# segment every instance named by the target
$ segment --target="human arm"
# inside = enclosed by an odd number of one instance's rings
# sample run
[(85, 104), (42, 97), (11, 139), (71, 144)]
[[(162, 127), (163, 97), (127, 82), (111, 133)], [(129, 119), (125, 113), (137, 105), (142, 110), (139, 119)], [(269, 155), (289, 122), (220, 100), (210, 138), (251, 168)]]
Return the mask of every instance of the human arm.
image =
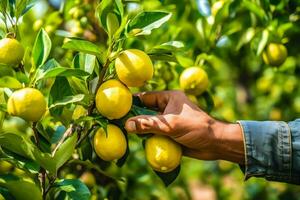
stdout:
[(184, 155), (203, 160), (227, 160), (232, 162), (239, 163), (245, 174), (246, 179), (254, 176), (261, 177), (271, 180), (300, 184), (299, 172), (300, 166), (300, 119), (290, 123), (280, 122), (241, 121), (239, 123), (227, 123), (219, 121), (211, 117), (188, 100), (184, 93), (177, 91), (158, 92), (142, 93), (138, 95), (145, 106), (159, 110), (160, 114), (156, 116), (137, 116), (129, 119), (126, 124), (127, 131), (141, 134), (146, 133), (151, 133), (167, 135), (182, 145), (183, 149)]
[(184, 93), (177, 91), (165, 91), (163, 92), (154, 92), (142, 93), (138, 95), (144, 105), (150, 108), (158, 110), (160, 114), (156, 116), (149, 116), (145, 115), (141, 116), (137, 116), (129, 119), (126, 124), (126, 128), (128, 132), (139, 133), (152, 133), (165, 135), (169, 136), (182, 145), (184, 155), (203, 160), (215, 160), (219, 159), (226, 160), (242, 164), (244, 163), (244, 149), (242, 131), (239, 124), (232, 124), (219, 121), (211, 117), (195, 105), (186, 97)]

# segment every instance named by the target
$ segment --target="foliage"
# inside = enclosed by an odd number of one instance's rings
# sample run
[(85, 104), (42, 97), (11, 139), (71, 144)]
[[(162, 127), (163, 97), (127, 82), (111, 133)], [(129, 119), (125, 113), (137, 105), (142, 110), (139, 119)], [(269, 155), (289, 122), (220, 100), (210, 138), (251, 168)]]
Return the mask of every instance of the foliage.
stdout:
[[(179, 76), (186, 67), (199, 66), (207, 72), (210, 84), (209, 90), (196, 97), (192, 97), (200, 107), (218, 119), (233, 122), (239, 119), (276, 120), (293, 120), (300, 112), (300, 90), (297, 86), (299, 79), (299, 51), (298, 44), (300, 29), (300, 3), (296, 0), (279, 1), (275, 0), (217, 0), (146, 0), (142, 1), (102, 0), (79, 0), (61, 1), (2, 0), (0, 4), (0, 38), (5, 38), (6, 34), (11, 33), (27, 48), (22, 62), (16, 69), (0, 67), (0, 126), (0, 194), (7, 199), (90, 199), (183, 199), (196, 198), (197, 191), (209, 190), (213, 192), (215, 199), (299, 199), (299, 189), (290, 185), (279, 183), (270, 183), (256, 178), (243, 183), (243, 176), (238, 167), (224, 161), (205, 162), (184, 158), (181, 166), (177, 167), (173, 172), (166, 174), (155, 172), (147, 165), (142, 144), (143, 138), (127, 134), (123, 128), (125, 120), (131, 116), (142, 114), (155, 114), (156, 112), (146, 109), (136, 98), (130, 111), (124, 118), (117, 120), (109, 120), (96, 111), (94, 101), (96, 92), (103, 81), (116, 77), (114, 61), (124, 49), (139, 49), (145, 52), (151, 57), (155, 70), (153, 79), (140, 88), (130, 88), (131, 92), (180, 89)], [(7, 100), (15, 90), (24, 87), (35, 87), (44, 94), (48, 104), (48, 110), (42, 119), (36, 123), (28, 122), (16, 117), (8, 116), (6, 108)], [(106, 129), (108, 123), (117, 124), (124, 132), (129, 143), (127, 151), (121, 159), (115, 162), (106, 162), (97, 157), (93, 149), (93, 136), (99, 127)], [(284, 44), (289, 52), (285, 62), (280, 67), (273, 67), (264, 63), (261, 55), (270, 42)], [(87, 171), (93, 172), (97, 185), (89, 187), (78, 178)], [(75, 111), (78, 106), (82, 106), (86, 112), (79, 117), (73, 117)], [(14, 165), (2, 173), (1, 165), (5, 160)]]

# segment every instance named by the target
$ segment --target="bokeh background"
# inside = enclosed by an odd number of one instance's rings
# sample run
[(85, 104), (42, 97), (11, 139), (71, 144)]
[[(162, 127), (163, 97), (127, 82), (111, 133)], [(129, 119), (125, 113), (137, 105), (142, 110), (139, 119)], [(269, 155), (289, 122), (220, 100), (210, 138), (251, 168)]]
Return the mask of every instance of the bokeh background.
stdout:
[[(177, 63), (166, 60), (155, 62), (155, 76), (152, 81), (140, 90), (163, 90), (178, 89), (178, 78), (183, 69), (195, 65), (203, 67), (209, 75), (210, 85), (209, 91), (214, 101), (215, 106), (210, 114), (218, 119), (230, 122), (234, 122), (241, 119), (248, 120), (278, 120), (289, 121), (299, 117), (300, 111), (300, 0), (179, 0), (147, 0), (143, 1), (131, 0), (124, 1), (128, 15), (133, 15), (143, 10), (161, 10), (171, 12), (173, 17), (162, 28), (154, 30), (150, 36), (136, 37), (127, 40), (124, 48), (136, 48), (151, 52), (155, 46), (170, 41), (182, 41), (185, 47), (176, 53)], [(102, 179), (101, 175), (95, 173), (98, 184), (91, 189), (94, 195), (93, 199), (136, 199), (140, 200), (153, 199), (177, 199), (212, 200), (216, 199), (227, 200), (275, 200), (279, 199), (294, 200), (300, 199), (300, 187), (284, 183), (268, 182), (262, 179), (253, 178), (245, 182), (243, 174), (238, 166), (225, 161), (202, 161), (184, 158), (181, 167), (181, 171), (176, 181), (166, 188), (160, 180), (147, 165), (140, 140), (137, 136), (131, 135), (129, 144), (131, 152), (126, 164), (121, 168), (111, 165), (105, 167), (105, 171), (125, 180), (114, 184)], [(107, 37), (104, 31), (97, 25), (95, 17), (95, 9), (96, 1), (87, 0), (82, 1), (78, 7), (82, 10), (83, 14), (78, 13), (78, 19), (72, 19), (70, 11), (77, 2), (70, 0), (63, 1), (59, 0), (39, 0), (30, 12), (26, 14), (20, 23), (20, 31), (23, 43), (29, 48), (33, 46), (35, 35), (41, 27), (45, 29), (51, 37), (53, 44), (51, 56), (55, 58), (63, 65), (69, 65), (72, 61), (75, 53), (61, 48), (66, 36), (71, 36), (84, 38), (95, 43), (104, 48), (106, 44)], [(282, 66), (274, 68), (265, 64), (260, 55), (268, 42), (275, 42), (284, 44), (288, 50), (288, 58)], [(7, 118), (4, 124), (7, 128), (22, 130), (27, 129), (26, 123), (17, 118)], [(73, 165), (61, 171), (60, 177), (68, 176), (79, 177), (84, 170)], [(195, 101), (205, 110), (207, 106), (201, 97), (190, 97)], [(18, 169), (11, 166), (6, 169), (23, 174)], [(3, 161), (0, 166), (4, 166)]]

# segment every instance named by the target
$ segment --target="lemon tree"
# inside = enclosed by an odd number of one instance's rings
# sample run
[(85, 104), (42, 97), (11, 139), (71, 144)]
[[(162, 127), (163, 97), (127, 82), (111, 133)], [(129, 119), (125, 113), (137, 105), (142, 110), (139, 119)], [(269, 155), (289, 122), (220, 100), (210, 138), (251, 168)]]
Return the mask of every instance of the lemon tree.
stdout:
[(137, 115), (156, 115), (156, 111), (147, 109), (134, 94), (146, 91), (181, 90), (187, 94), (191, 101), (217, 119), (232, 122), (242, 119), (289, 121), (298, 117), (300, 110), (300, 91), (298, 86), (299, 62), (299, 2), (294, 0), (279, 1), (273, 0), (254, 1), (204, 0), (186, 1), (164, 0), (135, 1), (107, 0), (52, 0), (46, 1), (24, 0), (0, 0), (0, 195), (6, 199), (163, 199), (197, 199), (200, 185), (210, 195), (210, 199), (293, 199), (297, 199), (299, 190), (286, 184), (270, 183), (263, 180), (253, 179), (243, 183), (243, 176), (238, 167), (230, 163), (222, 161), (204, 162), (182, 157), (182, 147), (169, 138), (150, 134), (141, 135), (127, 134), (124, 125), (127, 118)]

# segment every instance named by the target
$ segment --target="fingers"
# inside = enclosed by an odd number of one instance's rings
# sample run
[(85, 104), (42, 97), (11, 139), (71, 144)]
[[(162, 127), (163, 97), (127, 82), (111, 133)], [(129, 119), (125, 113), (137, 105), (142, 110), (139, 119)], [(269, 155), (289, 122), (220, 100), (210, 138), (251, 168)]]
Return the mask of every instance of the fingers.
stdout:
[(167, 121), (166, 116), (160, 115), (153, 116), (147, 115), (140, 115), (142, 116), (138, 116), (128, 119), (125, 125), (125, 128), (128, 132), (133, 133), (138, 133), (136, 134), (142, 133), (140, 134), (147, 133), (152, 133), (165, 135), (170, 133), (171, 132), (171, 128)]
[(167, 105), (171, 95), (171, 91), (164, 91), (160, 92), (145, 92), (137, 94), (137, 95), (145, 106), (151, 108), (158, 108), (160, 112), (161, 111), (165, 111), (164, 110)]

